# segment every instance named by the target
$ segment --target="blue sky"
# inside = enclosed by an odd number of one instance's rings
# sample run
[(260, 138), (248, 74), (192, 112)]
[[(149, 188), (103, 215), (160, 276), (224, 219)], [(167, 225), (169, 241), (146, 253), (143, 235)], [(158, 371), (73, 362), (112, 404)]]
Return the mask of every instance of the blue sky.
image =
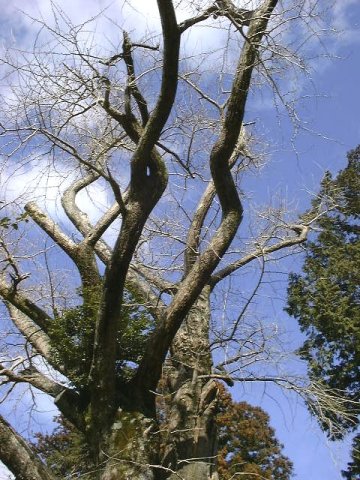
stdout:
[[(248, 186), (256, 192), (257, 198), (265, 200), (277, 190), (285, 193), (294, 209), (300, 211), (308, 206), (311, 192), (315, 192), (324, 171), (328, 169), (335, 173), (345, 166), (345, 153), (360, 143), (360, 96), (359, 91), (360, 55), (360, 2), (356, 0), (337, 0), (332, 8), (332, 25), (343, 32), (328, 43), (330, 56), (337, 58), (324, 58), (311, 62), (311, 83), (309, 77), (299, 88), (314, 94), (302, 104), (301, 112), (313, 133), (301, 132), (295, 139), (295, 147), (290, 144), (291, 128), (285, 118), (279, 126), (274, 111), (266, 104), (257, 104), (249, 114), (261, 118), (266, 126), (266, 133), (271, 139), (271, 162), (263, 169), (262, 174), (248, 181)], [(237, 389), (236, 396), (260, 404), (271, 413), (272, 424), (285, 448), (285, 452), (294, 463), (296, 480), (341, 480), (340, 472), (347, 462), (348, 442), (336, 445), (328, 443), (318, 428), (315, 421), (310, 419), (301, 401), (293, 397), (289, 398), (272, 387), (254, 387), (246, 386)], [(2, 16), (0, 20), (0, 38), (7, 42), (11, 37), (24, 45), (32, 40), (36, 27), (20, 13), (14, 14), (16, 8), (21, 8), (35, 16), (41, 11), (47, 16), (49, 2), (45, 0), (15, 0), (11, 2), (0, 0)], [(106, 6), (108, 2), (92, 0), (86, 3), (86, 10), (82, 1), (58, 0), (60, 4), (75, 23), (84, 18), (84, 9), (87, 16), (96, 13), (100, 7)], [(293, 331), (294, 341), (299, 338), (294, 321), (286, 317), (280, 301), (264, 302), (262, 309), (271, 317), (276, 309), (276, 321)], [(153, 13), (151, 2), (136, 2), (151, 24)], [(284, 298), (283, 284), (279, 284), (279, 297)], [(298, 268), (299, 262), (295, 258), (289, 268)], [(128, 11), (127, 22), (132, 22)], [(53, 415), (47, 412), (45, 420)], [(7, 477), (0, 472), (0, 479)], [(319, 3), (330, 3), (325, 0)]]
[[(347, 2), (338, 1), (338, 5), (344, 8), (337, 12), (344, 30), (336, 45), (336, 58), (327, 60), (319, 66), (313, 65), (312, 78), (317, 90), (325, 97), (310, 101), (306, 108), (311, 127), (317, 133), (311, 134), (301, 134), (296, 141), (297, 153), (292, 152), (285, 140), (284, 150), (274, 154), (274, 159), (282, 166), (276, 170), (276, 179), (270, 167), (262, 177), (262, 187), (264, 192), (269, 184), (276, 184), (295, 199), (300, 208), (306, 208), (309, 201), (308, 191), (315, 193), (319, 180), (326, 169), (335, 173), (346, 165), (346, 152), (360, 144), (360, 94), (358, 86), (360, 70), (360, 2), (355, 1)], [(257, 401), (271, 414), (272, 424), (275, 428), (278, 436), (285, 446), (285, 451), (294, 463), (296, 480), (341, 480), (340, 470), (346, 465), (350, 439), (335, 444), (326, 440), (313, 419), (310, 419), (302, 403), (293, 398), (289, 399), (284, 396), (282, 402), (274, 388), (265, 390), (260, 386), (248, 393), (250, 401)], [(295, 322), (283, 312), (281, 321), (295, 330)], [(298, 259), (293, 259), (292, 269), (298, 269)], [(298, 194), (294, 192), (294, 187), (298, 189)], [(276, 311), (282, 309), (279, 304)], [(281, 137), (281, 131), (276, 133)]]

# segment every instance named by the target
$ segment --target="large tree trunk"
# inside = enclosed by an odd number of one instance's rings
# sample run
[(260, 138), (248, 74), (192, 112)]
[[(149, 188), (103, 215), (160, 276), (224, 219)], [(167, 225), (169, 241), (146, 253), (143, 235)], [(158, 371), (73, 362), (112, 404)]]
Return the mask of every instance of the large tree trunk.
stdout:
[(210, 317), (209, 298), (210, 288), (206, 287), (193, 307), (174, 340), (171, 351), (171, 357), (168, 362), (165, 374), (166, 389), (168, 393), (166, 404), (166, 416), (167, 436), (161, 465), (177, 472), (170, 475), (169, 479), (181, 478), (185, 480), (189, 479), (206, 480), (216, 478), (216, 458), (217, 452), (215, 416), (217, 404), (217, 387), (215, 382), (205, 377), (211, 373), (212, 365), (211, 354), (209, 348), (209, 325)]
[(217, 406), (217, 384), (209, 378), (212, 368), (212, 363), (208, 337), (210, 316), (209, 298), (210, 290), (207, 286), (203, 291), (178, 332), (171, 348), (171, 355), (166, 363), (161, 384), (164, 390), (164, 401), (159, 405), (160, 429), (154, 419), (142, 412), (142, 407), (138, 407), (129, 400), (134, 392), (129, 392), (126, 408), (118, 410), (110, 431), (101, 447), (99, 470), (103, 471), (98, 478), (105, 480), (135, 479), (140, 480), (161, 480), (165, 479), (202, 480), (216, 479), (217, 432), (214, 417)]
[(212, 363), (208, 337), (210, 316), (209, 297), (210, 289), (206, 286), (176, 336), (171, 349), (171, 355), (166, 364), (162, 381), (164, 392), (164, 400), (160, 405), (161, 429), (153, 419), (140, 412), (119, 409), (106, 442), (102, 449), (101, 461), (107, 464), (101, 475), (101, 480), (137, 479), (142, 480), (161, 480), (165, 479), (202, 480), (216, 479), (217, 432), (214, 418), (217, 406), (217, 384), (206, 376), (211, 375)]
[(106, 467), (102, 470), (100, 478), (102, 480), (155, 480), (157, 477), (156, 471), (153, 467), (159, 464), (158, 456), (159, 446), (159, 429), (154, 419), (148, 418), (144, 415), (138, 412), (131, 412), (119, 409), (109, 434), (108, 434), (106, 443), (103, 447), (100, 458), (103, 465), (105, 462)]

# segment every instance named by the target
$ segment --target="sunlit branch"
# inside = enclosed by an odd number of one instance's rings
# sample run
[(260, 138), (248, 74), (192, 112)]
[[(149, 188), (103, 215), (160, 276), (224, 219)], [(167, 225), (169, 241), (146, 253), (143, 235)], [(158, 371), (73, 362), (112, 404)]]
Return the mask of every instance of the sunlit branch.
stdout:
[(35, 202), (30, 202), (25, 205), (25, 210), (39, 227), (53, 240), (57, 243), (68, 256), (76, 262), (77, 252), (77, 244), (71, 240), (68, 236), (64, 234), (58, 225), (43, 211), (38, 206)]
[(11, 469), (18, 479), (47, 480), (54, 480), (54, 478), (45, 466), (25, 441), (10, 425), (1, 415), (0, 417), (0, 457), (3, 463)]
[(267, 247), (260, 247), (233, 263), (213, 274), (210, 281), (211, 287), (214, 288), (217, 283), (225, 278), (229, 275), (252, 261), (261, 257), (261, 256), (265, 256), (280, 250), (303, 243), (307, 238), (309, 227), (305, 225), (290, 225), (287, 227), (299, 235), (295, 237), (290, 237)]
[(196, 259), (199, 255), (199, 247), (201, 230), (206, 216), (211, 206), (216, 194), (216, 191), (213, 182), (210, 182), (207, 186), (199, 202), (195, 213), (192, 220), (189, 230), (187, 238), (187, 244), (185, 252), (185, 264), (186, 272), (190, 270)]
[(46, 333), (26, 315), (8, 301), (6, 304), (11, 318), (14, 324), (21, 333), (23, 334), (26, 341), (30, 343), (41, 356), (48, 360), (50, 359), (50, 355), (51, 349), (50, 339)]
[(35, 202), (30, 202), (25, 205), (25, 210), (35, 222), (74, 262), (85, 285), (92, 285), (99, 281), (99, 274), (98, 269), (93, 251), (85, 244), (77, 244), (61, 231), (60, 227), (45, 213), (37, 206)]
[(27, 316), (39, 327), (46, 333), (48, 330), (52, 319), (45, 311), (28, 298), (22, 293), (18, 291), (14, 291), (13, 287), (7, 284), (4, 280), (0, 278), (0, 294), (3, 299), (11, 304)]

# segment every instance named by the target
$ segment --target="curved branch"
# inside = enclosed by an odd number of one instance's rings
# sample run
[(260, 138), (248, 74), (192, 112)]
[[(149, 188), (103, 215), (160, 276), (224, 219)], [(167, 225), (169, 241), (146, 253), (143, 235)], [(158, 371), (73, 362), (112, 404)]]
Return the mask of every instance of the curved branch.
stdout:
[(160, 92), (156, 105), (144, 129), (132, 159), (131, 184), (141, 184), (146, 176), (146, 168), (154, 169), (157, 171), (163, 171), (164, 167), (160, 157), (154, 166), (148, 164), (148, 159), (152, 150), (159, 138), (163, 128), (168, 119), (172, 108), (176, 93), (178, 81), (179, 53), (180, 45), (180, 31), (177, 25), (175, 11), (172, 2), (165, 0), (157, 0), (161, 21), (164, 43), (164, 50), (162, 76)]
[(61, 203), (64, 210), (67, 216), (76, 228), (85, 236), (92, 228), (92, 226), (86, 213), (81, 210), (76, 204), (76, 195), (82, 190), (97, 180), (101, 176), (91, 170), (87, 175), (73, 182), (64, 192), (61, 199)]
[(17, 328), (22, 334), (25, 338), (35, 349), (42, 357), (49, 361), (50, 357), (50, 352), (51, 348), (50, 339), (47, 334), (26, 315), (13, 305), (9, 302), (5, 302), (7, 308), (9, 312), (10, 317)]
[(91, 224), (86, 213), (81, 210), (76, 204), (76, 197), (79, 192), (91, 184), (99, 178), (99, 175), (91, 171), (88, 175), (72, 183), (64, 192), (61, 201), (63, 207), (66, 214), (76, 228), (85, 237), (83, 242), (95, 248), (96, 253), (104, 264), (108, 262), (111, 256), (111, 249), (104, 241), (99, 239), (104, 230), (104, 224), (107, 228), (118, 216), (119, 212), (119, 205), (116, 203), (110, 208), (98, 222), (95, 227)]
[(11, 287), (2, 279), (0, 277), (0, 295), (3, 299), (11, 304), (27, 316), (46, 333), (47, 333), (52, 319), (47, 313), (24, 295), (15, 290)]
[(0, 418), (0, 459), (15, 476), (17, 480), (53, 480), (55, 479), (49, 471), (33, 451), (27, 443), (10, 425), (1, 415)]
[(278, 0), (267, 0), (257, 11), (258, 15), (251, 21), (249, 32), (250, 42), (245, 43), (242, 50), (234, 79), (225, 117), (222, 122), (219, 137), (212, 150), (210, 157), (210, 166), (215, 188), (221, 205), (223, 216), (220, 226), (210, 242), (208, 248), (199, 256), (186, 277), (179, 286), (178, 290), (167, 310), (165, 317), (155, 330), (149, 341), (134, 381), (135, 388), (142, 392), (145, 403), (153, 404), (151, 391), (155, 390), (161, 374), (162, 365), (172, 341), (182, 322), (204, 287), (232, 241), (241, 222), (243, 210), (231, 172), (229, 161), (236, 147), (242, 125), (251, 77), (257, 58), (260, 42), (264, 34), (270, 16)]
[[(67, 215), (78, 230), (84, 237), (83, 244), (93, 248), (95, 252), (103, 263), (107, 265), (111, 259), (112, 251), (105, 241), (100, 237), (120, 214), (120, 208), (117, 202), (112, 205), (99, 220), (95, 226), (91, 224), (88, 217), (76, 204), (76, 195), (84, 188), (85, 188), (99, 177), (94, 173), (90, 172), (87, 176), (71, 184), (65, 191), (62, 197), (62, 205)], [(155, 295), (149, 287), (135, 271), (131, 266), (127, 276), (127, 282), (130, 291), (134, 290), (142, 296), (142, 300), (149, 308), (150, 313), (156, 317), (159, 317), (164, 306), (162, 301)], [(125, 195), (124, 202), (127, 202), (127, 195)]]
[[(211, 206), (216, 194), (216, 191), (213, 179), (208, 185), (203, 194), (199, 202), (191, 223), (188, 233), (186, 242), (185, 259), (185, 272), (188, 273), (191, 267), (199, 256), (200, 238), (202, 228), (207, 214)], [(244, 128), (241, 128), (236, 146), (230, 158), (229, 163), (230, 169), (233, 167), (241, 154), (248, 155), (246, 144), (245, 133)]]

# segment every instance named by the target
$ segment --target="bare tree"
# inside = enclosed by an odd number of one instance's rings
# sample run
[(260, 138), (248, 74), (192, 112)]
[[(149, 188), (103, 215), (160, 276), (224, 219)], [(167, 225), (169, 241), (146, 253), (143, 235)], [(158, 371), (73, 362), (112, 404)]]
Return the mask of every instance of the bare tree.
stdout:
[[(308, 22), (313, 16), (313, 6), (307, 1), (292, 2), (269, 0), (242, 3), (229, 0), (209, 2), (180, 2), (176, 8), (192, 6), (193, 15), (178, 23), (172, 0), (157, 0), (162, 33), (139, 38), (124, 31), (121, 45), (101, 48), (85, 34), (90, 25), (75, 26), (54, 3), (54, 26), (39, 22), (40, 33), (31, 52), (7, 52), (2, 65), (10, 86), (2, 101), (1, 128), (2, 154), (8, 165), (26, 165), (51, 179), (51, 175), (64, 176), (59, 191), (61, 220), (41, 207), (42, 200), (27, 201), (24, 212), (2, 217), (2, 269), (0, 293), (14, 327), (12, 335), (17, 338), (4, 354), (0, 372), (9, 396), (16, 385), (24, 383), (51, 396), (60, 412), (85, 434), (95, 462), (94, 479), (216, 478), (216, 431), (214, 421), (217, 402), (217, 380), (243, 381), (250, 365), (261, 357), (265, 363), (271, 353), (267, 351), (268, 334), (260, 324), (247, 326), (244, 316), (265, 274), (267, 262), (276, 253), (299, 245), (306, 239), (313, 220), (288, 222), (278, 211), (269, 212), (256, 226), (256, 238), (245, 242), (238, 234), (247, 206), (240, 184), (245, 172), (260, 160), (251, 150), (252, 122), (244, 116), (249, 93), (264, 83), (271, 85), (281, 101), (292, 110), (275, 80), (285, 64), (303, 67), (296, 53), (280, 43), (295, 21)], [(81, 381), (54, 352), (58, 347), (54, 327), (59, 319), (81, 310), (88, 320), (91, 336), (91, 364), (84, 363)], [(222, 324), (211, 317), (210, 296), (232, 276), (254, 264), (260, 268), (253, 290), (231, 322)], [(5, 420), (1, 421), (0, 459), (20, 478), (53, 478), (24, 441)], [(125, 350), (135, 317), (125, 314), (127, 292), (140, 309), (153, 318), (136, 362), (128, 356), (119, 361), (119, 349)], [(223, 29), (219, 51), (190, 53), (179, 44), (186, 33), (204, 24)], [(302, 392), (303, 385), (284, 378), (258, 375), (258, 380), (273, 381)], [(156, 406), (157, 395), (166, 396), (166, 421), (160, 429)], [(86, 191), (98, 218), (93, 222), (78, 201)], [(100, 191), (113, 199), (113, 206), (99, 204)], [(226, 349), (227, 357), (220, 359), (219, 350)], [(213, 61), (217, 75), (209, 69)]]

